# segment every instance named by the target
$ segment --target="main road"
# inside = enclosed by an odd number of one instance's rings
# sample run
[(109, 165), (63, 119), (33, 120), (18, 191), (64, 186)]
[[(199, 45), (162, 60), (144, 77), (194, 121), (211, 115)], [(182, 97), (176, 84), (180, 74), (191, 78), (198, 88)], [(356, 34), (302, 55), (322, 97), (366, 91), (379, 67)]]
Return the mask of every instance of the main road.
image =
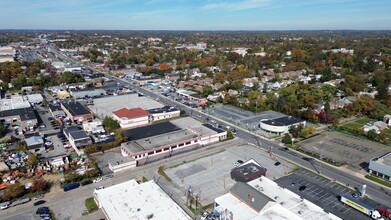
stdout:
[(224, 127), (228, 126), (239, 131), (237, 136), (250, 143), (258, 146), (294, 163), (344, 185), (347, 186), (361, 188), (362, 185), (367, 185), (366, 194), (372, 199), (390, 208), (391, 208), (391, 190), (378, 184), (364, 178), (354, 171), (344, 168), (338, 168), (318, 160), (309, 161), (302, 159), (307, 156), (291, 150), (287, 151), (281, 151), (282, 147), (277, 143), (279, 142), (269, 140), (261, 136), (236, 125), (214, 117), (203, 112), (198, 109), (192, 108), (147, 89), (134, 84), (133, 82), (104, 73), (108, 78), (124, 83), (133, 89), (153, 99), (158, 100), (164, 104), (176, 107), (184, 111), (191, 116), (202, 120), (213, 119), (220, 125)]

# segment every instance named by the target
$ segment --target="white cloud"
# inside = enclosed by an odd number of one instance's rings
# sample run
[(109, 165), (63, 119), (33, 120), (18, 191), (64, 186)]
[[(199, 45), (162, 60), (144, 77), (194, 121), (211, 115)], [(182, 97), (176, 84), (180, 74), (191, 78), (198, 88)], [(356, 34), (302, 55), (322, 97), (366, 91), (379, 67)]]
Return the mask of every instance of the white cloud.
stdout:
[(242, 0), (244, 1), (234, 2), (226, 2), (214, 3), (208, 4), (203, 7), (206, 9), (221, 9), (233, 11), (244, 10), (248, 9), (261, 8), (267, 6), (272, 1), (270, 0)]

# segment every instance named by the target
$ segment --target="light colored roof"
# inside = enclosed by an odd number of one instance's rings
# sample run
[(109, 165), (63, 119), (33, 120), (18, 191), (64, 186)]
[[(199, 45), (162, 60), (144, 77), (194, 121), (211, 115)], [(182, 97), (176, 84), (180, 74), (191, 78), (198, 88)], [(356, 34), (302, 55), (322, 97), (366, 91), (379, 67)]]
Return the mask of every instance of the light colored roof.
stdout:
[(42, 137), (38, 136), (33, 136), (29, 138), (24, 139), (26, 140), (25, 141), (28, 147), (29, 146), (30, 146), (38, 144), (43, 144), (43, 140)]
[(177, 220), (175, 219), (182, 220), (191, 219), (191, 217), (177, 204), (152, 180), (146, 183), (138, 184), (134, 179), (129, 181), (125, 182), (103, 189), (93, 192), (98, 201), (100, 206), (109, 219), (115, 220), (118, 219), (143, 219), (141, 220), (147, 219), (147, 215), (153, 215), (153, 219), (166, 220), (164, 219)]
[(298, 219), (307, 220), (317, 219), (334, 220), (339, 220), (340, 218), (330, 213), (327, 213), (320, 207), (307, 200), (300, 198), (300, 196), (287, 189), (281, 188), (273, 181), (265, 177), (260, 178), (249, 182), (247, 184), (262, 193), (266, 197), (270, 199), (259, 212), (257, 212), (242, 200), (229, 193), (215, 199), (215, 202), (220, 205), (215, 209), (223, 213), (225, 208), (232, 213), (233, 218), (237, 220), (280, 220), (292, 219), (294, 220)]
[(143, 109), (139, 108), (128, 109), (126, 108), (122, 108), (118, 110), (113, 112), (113, 114), (120, 118), (127, 118), (129, 119), (134, 118), (151, 115), (152, 114)]

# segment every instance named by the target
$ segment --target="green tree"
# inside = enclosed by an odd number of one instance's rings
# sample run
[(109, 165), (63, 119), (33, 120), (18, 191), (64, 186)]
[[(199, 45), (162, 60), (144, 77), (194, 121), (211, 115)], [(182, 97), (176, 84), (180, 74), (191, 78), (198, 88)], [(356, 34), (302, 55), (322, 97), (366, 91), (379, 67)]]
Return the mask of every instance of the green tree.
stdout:
[(3, 121), (0, 121), (0, 138), (5, 136), (7, 132), (7, 128), (4, 126)]
[(12, 185), (8, 187), (3, 191), (2, 200), (4, 201), (8, 201), (13, 199), (18, 198), (24, 195), (25, 193), (25, 189), (24, 185), (23, 185), (18, 182), (18, 183)]
[(292, 138), (290, 134), (288, 133), (286, 134), (285, 134), (282, 140), (283, 143), (287, 144), (291, 144), (292, 142)]
[(112, 131), (120, 128), (120, 126), (118, 122), (110, 117), (106, 116), (105, 117), (103, 121), (103, 126), (106, 128), (110, 129)]
[(35, 154), (31, 153), (30, 153), (28, 157), (27, 165), (28, 164), (30, 166), (35, 166), (39, 163), (39, 159), (38, 158)]

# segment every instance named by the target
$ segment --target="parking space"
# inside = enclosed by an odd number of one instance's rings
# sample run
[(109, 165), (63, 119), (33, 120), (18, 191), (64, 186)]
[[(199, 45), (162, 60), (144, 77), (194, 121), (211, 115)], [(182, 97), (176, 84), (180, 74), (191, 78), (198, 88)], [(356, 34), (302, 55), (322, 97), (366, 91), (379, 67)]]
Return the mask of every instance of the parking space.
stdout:
[(147, 97), (140, 97), (136, 94), (132, 93), (130, 94), (115, 96), (113, 96), (102, 98), (93, 99), (94, 105), (88, 106), (98, 117), (103, 119), (106, 116), (112, 117), (112, 112), (122, 108), (141, 108), (146, 110), (156, 108), (160, 108), (164, 106), (164, 105), (158, 102)]
[(212, 108), (206, 109), (205, 112), (213, 116), (232, 123), (245, 129), (257, 132), (261, 135), (268, 137), (273, 137), (277, 135), (263, 131), (259, 127), (260, 120), (265, 119), (272, 119), (280, 117), (285, 116), (284, 114), (272, 111), (266, 111), (259, 113), (253, 113), (233, 106), (223, 105), (217, 105)]
[(340, 196), (345, 194), (350, 195), (353, 193), (350, 190), (338, 185), (332, 181), (323, 178), (305, 170), (300, 170), (300, 171), (293, 173), (288, 176), (283, 177), (275, 181), (281, 186), (288, 189), (292, 191), (305, 199), (310, 201), (323, 208), (326, 212), (330, 212), (336, 215), (341, 218), (346, 219), (368, 219), (368, 217), (364, 215), (360, 212), (340, 202)]
[[(274, 158), (270, 158), (269, 154), (253, 146), (247, 145), (243, 145), (241, 146), (233, 147), (221, 152), (214, 154), (205, 156), (194, 161), (186, 163), (176, 167), (166, 169), (165, 172), (171, 178), (173, 183), (181, 188), (183, 192), (190, 187), (197, 193), (201, 193), (201, 204), (206, 205), (212, 203), (216, 197), (220, 196), (226, 193), (235, 183), (230, 176), (230, 171), (234, 167), (237, 160), (245, 161), (252, 158), (255, 160), (268, 170), (266, 176), (271, 179), (278, 179), (294, 169), (294, 166), (282, 160), (278, 161)], [(275, 166), (276, 162), (280, 162), (281, 163)]]
[(364, 140), (360, 138), (349, 135), (344, 134), (337, 132), (326, 132), (322, 135), (319, 135), (305, 140), (298, 143), (301, 149), (312, 154), (336, 164), (342, 165), (345, 164), (349, 164), (350, 167), (356, 170), (363, 169), (367, 168), (367, 162), (372, 158), (380, 156), (388, 152), (389, 148), (383, 145), (368, 141)]

